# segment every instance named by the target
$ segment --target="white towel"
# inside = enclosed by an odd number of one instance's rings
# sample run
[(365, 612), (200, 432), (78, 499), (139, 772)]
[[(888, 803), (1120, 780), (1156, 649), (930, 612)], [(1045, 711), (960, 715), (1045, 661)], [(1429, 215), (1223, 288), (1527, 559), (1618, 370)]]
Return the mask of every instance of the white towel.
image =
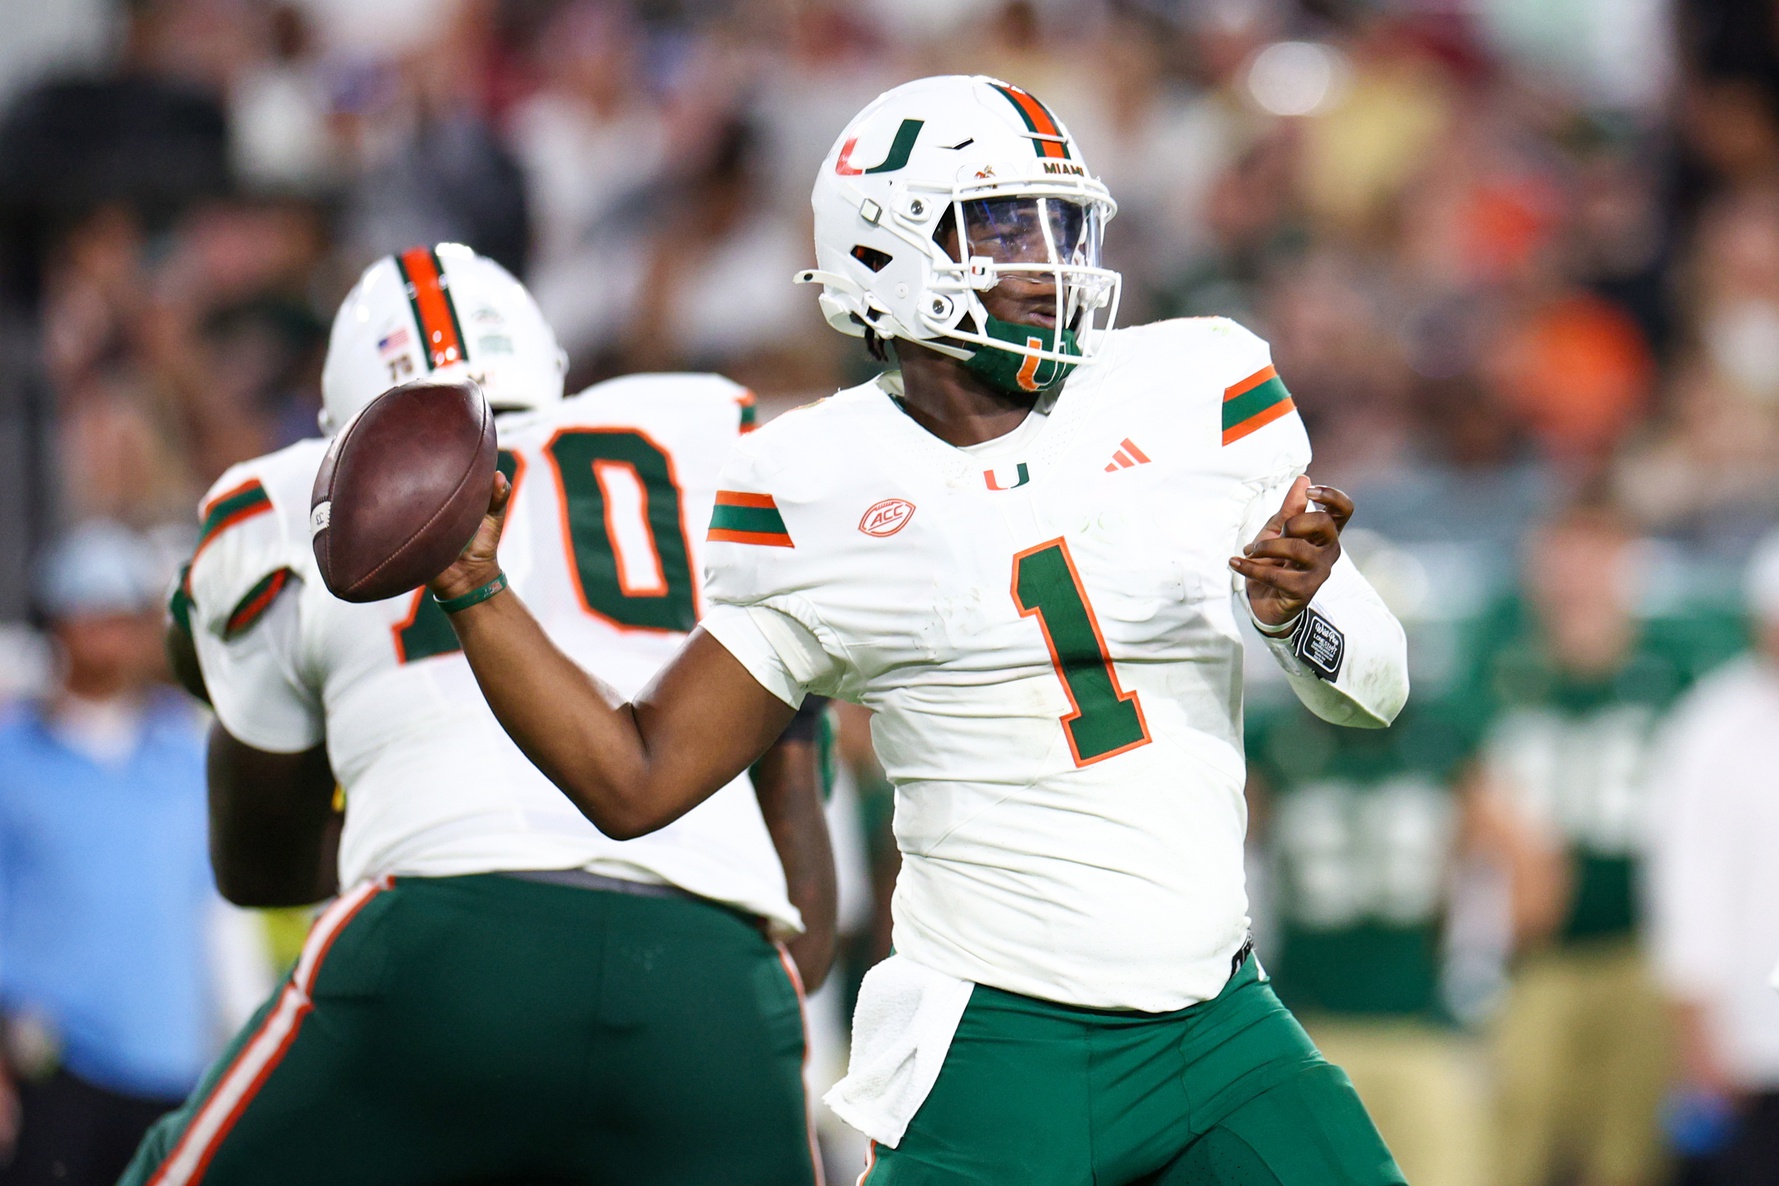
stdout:
[(824, 1100), (842, 1119), (880, 1144), (895, 1148), (935, 1082), (975, 985), (922, 966), (900, 955), (892, 955), (865, 974), (854, 1013), (848, 1074), (824, 1096)]

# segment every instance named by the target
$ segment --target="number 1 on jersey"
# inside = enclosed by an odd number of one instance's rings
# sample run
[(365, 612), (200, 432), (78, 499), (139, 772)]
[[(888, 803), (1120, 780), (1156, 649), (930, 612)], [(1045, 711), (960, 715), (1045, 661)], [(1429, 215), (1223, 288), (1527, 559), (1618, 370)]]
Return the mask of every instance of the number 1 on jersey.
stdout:
[(1150, 742), (1138, 695), (1121, 689), (1103, 636), (1064, 539), (1059, 538), (1018, 553), (1013, 560), (1012, 596), (1021, 616), (1037, 616), (1055, 668), (1074, 711), (1061, 718), (1077, 766), (1086, 766)]

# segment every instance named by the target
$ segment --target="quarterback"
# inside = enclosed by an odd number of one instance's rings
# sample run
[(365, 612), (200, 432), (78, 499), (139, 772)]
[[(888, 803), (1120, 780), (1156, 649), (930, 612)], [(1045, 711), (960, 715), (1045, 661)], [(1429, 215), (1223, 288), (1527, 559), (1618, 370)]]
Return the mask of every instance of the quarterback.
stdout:
[[(320, 580), (310, 543), (310, 489), (329, 442), (315, 438), (233, 469), (205, 501), (203, 534), (173, 608), (219, 722), (210, 750), (212, 856), (223, 893), (247, 906), (315, 902), (341, 888), (316, 922), (297, 967), (182, 1107), (150, 1131), (123, 1183), (392, 1184), (473, 1181), (787, 1184), (817, 1180), (803, 1090), (799, 971), (819, 981), (832, 945), (833, 879), (811, 731), (800, 721), (754, 767), (755, 785), (740, 767), (698, 808), (653, 836), (621, 844), (600, 834), (512, 745), (479, 696), (442, 608), (424, 591), (368, 605), (335, 600)], [(447, 243), (377, 260), (346, 299), (334, 324), (324, 371), (323, 430), (331, 434), (392, 383), (427, 375), (476, 377), (499, 416), (500, 466), (512, 488), (508, 571), (565, 652), (634, 691), (674, 652), (702, 610), (702, 538), (685, 530), (711, 513), (720, 464), (753, 415), (749, 393), (716, 375), (656, 375), (615, 380), (563, 400), (563, 356), (528, 292), (498, 264)], [(343, 833), (332, 824), (336, 777), (345, 797)]]
[[(827, 1101), (876, 1142), (866, 1184), (1401, 1183), (1402, 1177), (1343, 1073), (1324, 1061), (1274, 995), (1246, 937), (1240, 617), (1251, 616), (1304, 704), (1335, 725), (1386, 727), (1407, 697), (1404, 633), (1338, 546), (1351, 501), (1303, 476), (1311, 455), (1303, 426), (1260, 338), (1221, 318), (1111, 329), (1120, 277), (1100, 264), (1101, 232), (1116, 207), (1060, 121), (1027, 91), (986, 77), (940, 77), (909, 83), (878, 98), (839, 135), (813, 190), (818, 265), (797, 278), (820, 286), (825, 317), (893, 364), (878, 379), (783, 416), (737, 444), (721, 480), (708, 533), (710, 610), (679, 652), (639, 694), (587, 674), (557, 650), (519, 596), (491, 595), (450, 619), (496, 717), (559, 788), (609, 835), (642, 836), (692, 810), (754, 760), (808, 694), (839, 696), (875, 710), (873, 742), (896, 791), (894, 829), (904, 859), (893, 902), (895, 955), (869, 973), (857, 1003), (850, 1071)], [(488, 516), (471, 548), (431, 584), (436, 597), (468, 599), (495, 584), (507, 484), (496, 478)]]

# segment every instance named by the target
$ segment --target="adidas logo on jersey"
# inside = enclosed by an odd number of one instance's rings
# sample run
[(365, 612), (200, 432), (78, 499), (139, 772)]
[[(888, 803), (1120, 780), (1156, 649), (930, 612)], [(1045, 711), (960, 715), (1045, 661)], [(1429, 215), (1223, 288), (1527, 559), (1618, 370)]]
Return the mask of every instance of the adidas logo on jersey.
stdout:
[(1105, 472), (1110, 472), (1150, 463), (1150, 459), (1130, 438), (1125, 438), (1120, 444), (1119, 449), (1114, 453), (1112, 461), (1105, 466)]

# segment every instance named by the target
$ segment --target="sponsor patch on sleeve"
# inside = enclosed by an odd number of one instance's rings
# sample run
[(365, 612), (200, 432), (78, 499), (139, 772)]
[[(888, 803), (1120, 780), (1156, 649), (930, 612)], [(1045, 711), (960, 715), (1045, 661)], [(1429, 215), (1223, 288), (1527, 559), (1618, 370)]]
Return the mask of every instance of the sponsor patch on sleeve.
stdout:
[(1332, 683), (1337, 679), (1344, 659), (1344, 634), (1330, 621), (1315, 609), (1306, 609), (1292, 640), (1292, 652), (1321, 679)]

